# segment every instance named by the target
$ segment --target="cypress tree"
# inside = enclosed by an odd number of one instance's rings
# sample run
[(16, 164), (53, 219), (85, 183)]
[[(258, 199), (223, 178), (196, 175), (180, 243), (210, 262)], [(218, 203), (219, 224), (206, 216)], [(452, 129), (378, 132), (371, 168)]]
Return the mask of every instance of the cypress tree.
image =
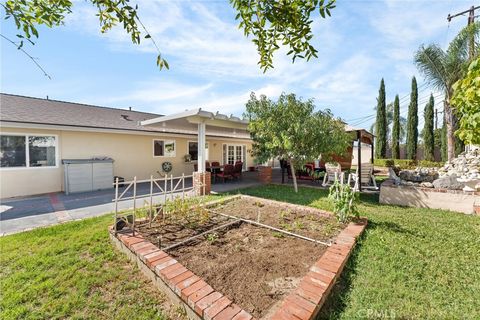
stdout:
[(393, 119), (392, 138), (392, 144), (391, 148), (392, 152), (392, 158), (395, 159), (399, 159), (400, 157), (400, 114), (399, 99), (398, 94), (397, 94), (394, 101)]
[(434, 99), (433, 95), (431, 95), (428, 103), (426, 104), (424, 112), (424, 128), (423, 132), (424, 148), (424, 156), (425, 160), (434, 161)]
[(379, 91), (379, 95), (377, 99), (377, 113), (375, 127), (376, 142), (375, 145), (375, 152), (376, 158), (380, 159), (382, 158), (386, 158), (387, 144), (387, 128), (386, 105), (385, 90), (384, 79), (382, 78)]
[(414, 76), (412, 79), (412, 87), (410, 103), (408, 111), (407, 126), (407, 159), (415, 160), (416, 158), (417, 147), (418, 137), (418, 91), (416, 79)]

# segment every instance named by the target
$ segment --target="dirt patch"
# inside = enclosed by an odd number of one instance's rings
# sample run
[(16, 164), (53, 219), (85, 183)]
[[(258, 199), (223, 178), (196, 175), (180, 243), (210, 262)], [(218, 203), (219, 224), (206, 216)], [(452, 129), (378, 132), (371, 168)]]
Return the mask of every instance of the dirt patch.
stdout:
[(210, 214), (210, 216), (203, 220), (192, 224), (187, 223), (178, 219), (172, 220), (168, 219), (158, 219), (152, 223), (144, 222), (136, 225), (136, 227), (141, 234), (144, 235), (147, 240), (161, 248), (164, 248), (177, 243), (226, 223), (233, 220), (220, 216)]
[(200, 276), (216, 290), (227, 296), (236, 303), (256, 317), (260, 317), (266, 314), (271, 307), (297, 286), (300, 279), (319, 258), (327, 247), (289, 236), (279, 237), (270, 230), (243, 223), (241, 225), (222, 232), (216, 232), (206, 240), (195, 242), (168, 252), (189, 269)]
[(244, 197), (240, 199), (226, 203), (212, 209), (213, 211), (260, 222), (272, 226), (318, 240), (330, 240), (334, 238), (345, 225), (339, 223), (336, 218), (329, 214), (327, 214), (308, 208), (303, 209), (296, 207), (283, 205), (279, 203), (267, 201), (263, 201), (260, 199)]
[[(297, 287), (299, 281), (328, 247), (324, 245), (301, 239), (262, 227), (252, 225), (246, 222), (240, 222), (225, 228), (210, 232), (167, 251), (189, 269), (201, 277), (216, 290), (227, 296), (238, 305), (258, 318), (267, 315), (270, 308), (283, 299), (286, 294)], [(139, 231), (154, 244), (159, 245), (159, 239), (162, 248), (181, 242), (189, 238), (235, 220), (221, 215), (225, 214), (255, 221), (318, 240), (327, 242), (335, 237), (344, 227), (333, 216), (310, 209), (304, 209), (267, 201), (260, 199), (245, 197), (231, 201), (227, 201), (205, 211), (201, 211), (201, 219), (183, 218), (187, 213), (167, 215), (165, 219), (139, 225)]]

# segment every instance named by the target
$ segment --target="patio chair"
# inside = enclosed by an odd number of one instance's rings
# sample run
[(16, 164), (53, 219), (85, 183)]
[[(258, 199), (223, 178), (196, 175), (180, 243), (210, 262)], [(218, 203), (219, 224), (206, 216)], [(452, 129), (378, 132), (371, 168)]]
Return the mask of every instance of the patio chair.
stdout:
[(220, 165), (221, 164), (217, 161), (212, 161), (211, 164), (211, 166), (215, 167), (219, 167)]
[(210, 163), (211, 162), (207, 161), (205, 163), (205, 169), (207, 172), (211, 172)]
[(338, 163), (326, 163), (325, 166), (325, 172), (324, 179), (322, 184), (323, 188), (333, 183), (338, 179), (343, 183), (344, 179), (340, 164)]
[(377, 190), (379, 189), (376, 184), (375, 178), (373, 173), (374, 167), (372, 163), (362, 163), (361, 166), (361, 176), (360, 178), (358, 172), (358, 168), (357, 168), (355, 173), (351, 173), (348, 178), (348, 182), (346, 183), (350, 184), (353, 179), (354, 184), (354, 188), (353, 186), (354, 191), (358, 191), (360, 183), (364, 187), (372, 189)]
[(224, 167), (223, 171), (215, 174), (215, 176), (221, 178), (224, 183), (226, 179), (233, 179), (234, 169), (235, 169), (233, 165), (229, 164), (226, 164)]
[(234, 177), (240, 179), (242, 177), (243, 163), (241, 161), (237, 161), (234, 166), (233, 178)]

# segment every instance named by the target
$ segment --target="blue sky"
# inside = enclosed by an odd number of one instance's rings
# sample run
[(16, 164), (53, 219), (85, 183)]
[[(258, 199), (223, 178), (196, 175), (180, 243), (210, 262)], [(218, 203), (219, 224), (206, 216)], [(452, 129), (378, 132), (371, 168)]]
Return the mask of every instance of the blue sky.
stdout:
[[(262, 93), (273, 98), (284, 92), (293, 92), (305, 98), (314, 98), (319, 109), (330, 108), (335, 114), (355, 125), (369, 127), (374, 118), (364, 118), (374, 113), (380, 79), (384, 76), (389, 102), (398, 93), (401, 98), (401, 113), (406, 114), (412, 75), (416, 75), (420, 86), (419, 102), (422, 110), (431, 91), (425, 84), (413, 65), (413, 53), (421, 45), (435, 42), (444, 47), (466, 23), (467, 17), (458, 17), (448, 24), (446, 18), (448, 14), (468, 9), (475, 1), (448, 0), (444, 1), (340, 0), (329, 19), (315, 18), (313, 45), (319, 50), (319, 58), (308, 62), (297, 60), (293, 65), (283, 49), (275, 54), (275, 68), (264, 74), (257, 66), (258, 56), (252, 42), (238, 29), (234, 11), (227, 0), (152, 0), (138, 1), (141, 19), (152, 34), (170, 65), (170, 71), (159, 71), (155, 64), (156, 55), (150, 42), (145, 40), (140, 46), (132, 44), (122, 29), (117, 28), (106, 34), (100, 33), (94, 7), (82, 0), (74, 2), (74, 13), (68, 16), (65, 26), (52, 29), (40, 28), (40, 37), (34, 46), (24, 46), (52, 76), (52, 81), (45, 77), (28, 58), (2, 39), (1, 44), (1, 92), (9, 93), (94, 104), (167, 114), (198, 107), (230, 114), (241, 115), (250, 92)], [(1, 33), (13, 39), (16, 32), (12, 21), (2, 19)], [(434, 92), (439, 108), (441, 104), (440, 94)]]

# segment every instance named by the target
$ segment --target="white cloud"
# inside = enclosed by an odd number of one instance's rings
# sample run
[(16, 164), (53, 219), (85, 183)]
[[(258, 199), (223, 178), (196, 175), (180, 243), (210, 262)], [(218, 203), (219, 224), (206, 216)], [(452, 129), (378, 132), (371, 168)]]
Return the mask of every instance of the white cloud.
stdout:
[[(131, 55), (141, 67), (147, 59), (152, 67), (156, 52), (147, 38), (139, 46), (132, 44), (128, 35), (119, 27), (101, 35), (95, 8), (87, 2), (77, 0), (72, 15), (68, 16), (65, 31), (69, 36), (79, 33), (104, 40), (100, 42), (113, 57), (112, 68), (116, 68), (114, 74), (104, 79), (91, 79), (92, 69), (87, 77), (80, 69), (74, 78), (66, 71), (57, 84), (39, 85), (35, 82), (20, 83), (29, 92), (47, 92), (51, 95), (99, 104), (136, 106), (160, 113), (169, 113), (197, 107), (240, 115), (251, 91), (275, 98), (282, 92), (294, 92), (305, 98), (315, 97), (318, 107), (331, 107), (334, 113), (345, 118), (353, 118), (373, 113), (380, 79), (385, 78), (387, 90), (387, 100), (392, 100), (395, 94), (408, 95), (412, 74), (423, 83), (412, 62), (414, 52), (421, 43), (439, 42), (443, 46), (464, 23), (459, 20), (451, 25), (447, 36), (446, 14), (471, 5), (471, 1), (459, 1), (454, 3), (422, 1), (374, 1), (367, 4), (353, 1), (339, 2), (330, 19), (315, 18), (313, 25), (314, 35), (313, 44), (319, 51), (319, 58), (309, 61), (297, 60), (293, 65), (284, 47), (275, 53), (274, 60), (275, 68), (264, 74), (257, 65), (258, 57), (255, 46), (237, 27), (233, 10), (227, 2), (203, 1), (138, 0), (141, 19), (155, 39), (171, 67), (171, 71), (163, 71), (157, 76), (142, 69), (122, 68), (126, 61), (118, 62), (117, 56)], [(71, 57), (80, 61), (82, 57)]]
[(116, 96), (109, 99), (109, 103), (113, 103), (123, 101), (137, 101), (138, 104), (151, 103), (159, 103), (174, 100), (185, 100), (197, 97), (205, 92), (212, 87), (212, 83), (198, 86), (191, 86), (180, 83), (173, 83), (158, 79), (153, 79), (155, 80), (141, 82), (135, 85), (136, 89), (132, 92), (125, 95)]

